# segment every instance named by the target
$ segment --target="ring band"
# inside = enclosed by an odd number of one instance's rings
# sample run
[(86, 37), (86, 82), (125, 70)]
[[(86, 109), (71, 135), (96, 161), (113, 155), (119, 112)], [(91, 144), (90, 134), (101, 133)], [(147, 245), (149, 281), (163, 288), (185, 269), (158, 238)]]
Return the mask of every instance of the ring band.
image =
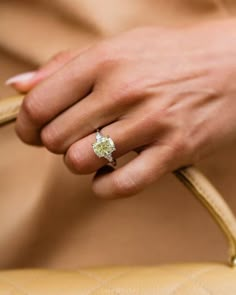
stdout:
[(113, 166), (116, 166), (116, 161), (113, 157), (112, 154), (116, 149), (115, 145), (113, 141), (110, 136), (103, 136), (99, 130), (97, 130), (96, 135), (96, 142), (92, 144), (93, 150), (96, 155), (100, 158), (104, 158), (108, 160)]

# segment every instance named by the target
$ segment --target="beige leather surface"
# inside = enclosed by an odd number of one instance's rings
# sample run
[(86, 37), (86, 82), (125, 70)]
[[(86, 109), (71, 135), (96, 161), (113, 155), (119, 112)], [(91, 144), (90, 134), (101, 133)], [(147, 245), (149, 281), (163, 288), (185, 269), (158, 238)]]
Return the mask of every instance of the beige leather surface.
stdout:
[(92, 269), (85, 269), (72, 272), (38, 270), (6, 271), (0, 273), (0, 295), (10, 294), (19, 295), (101, 295), (196, 295), (236, 295), (236, 269), (229, 268), (223, 265), (213, 264), (200, 264), (184, 265), (165, 265), (157, 267), (124, 267)]
[[(1, 157), (0, 174), (0, 268), (38, 267), (75, 269), (79, 267), (95, 265), (132, 265), (166, 263), (181, 261), (225, 261), (226, 244), (219, 230), (201, 207), (172, 175), (165, 176), (155, 184), (133, 198), (111, 202), (96, 199), (90, 188), (91, 176), (75, 176), (68, 172), (60, 157), (52, 155), (45, 150), (26, 146), (17, 139), (14, 132), (14, 124), (0, 128)], [(135, 26), (148, 24), (173, 25), (195, 23), (212, 18), (224, 18), (235, 14), (235, 1), (185, 0), (165, 1), (159, 0), (151, 1), (103, 1), (101, 7), (96, 7), (101, 1), (74, 1), (73, 12), (68, 4), (73, 3), (65, 0), (45, 1), (20, 1), (6, 0), (0, 2), (0, 98), (14, 93), (4, 85), (4, 81), (11, 75), (28, 70), (32, 70), (35, 66), (49, 58), (56, 51), (70, 47), (81, 47), (86, 46), (103, 35), (109, 35)], [(232, 207), (236, 213), (235, 186), (236, 161), (235, 154), (236, 143), (200, 163), (200, 167), (220, 190)], [(119, 160), (120, 165), (126, 162), (133, 154)], [(86, 16), (86, 21), (77, 14)]]

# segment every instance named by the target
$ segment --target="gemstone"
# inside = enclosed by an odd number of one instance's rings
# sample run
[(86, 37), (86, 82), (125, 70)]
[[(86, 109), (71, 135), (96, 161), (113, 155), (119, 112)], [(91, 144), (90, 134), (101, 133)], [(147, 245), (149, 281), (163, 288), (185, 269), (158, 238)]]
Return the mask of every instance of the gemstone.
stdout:
[(97, 140), (93, 145), (93, 149), (95, 153), (99, 158), (104, 157), (110, 161), (111, 160), (112, 160), (111, 154), (116, 150), (115, 145), (113, 141), (110, 137), (106, 136), (102, 136), (98, 134), (97, 134), (96, 138)]

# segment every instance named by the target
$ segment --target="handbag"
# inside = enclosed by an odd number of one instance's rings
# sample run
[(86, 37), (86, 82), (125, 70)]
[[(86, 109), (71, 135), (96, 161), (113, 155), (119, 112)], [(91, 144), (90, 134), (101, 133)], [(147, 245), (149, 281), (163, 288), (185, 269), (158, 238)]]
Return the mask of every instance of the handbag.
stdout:
[[(220, 194), (203, 174), (194, 166), (184, 167), (172, 173), (184, 184), (209, 212), (214, 220), (218, 225), (228, 241), (229, 247), (229, 259), (228, 263), (194, 263), (151, 266), (130, 266), (96, 267), (71, 271), (33, 269), (11, 270), (4, 270), (0, 271), (0, 294), (25, 295), (117, 295), (218, 295), (236, 295), (236, 219), (232, 212)], [(18, 112), (24, 96), (18, 96), (0, 100), (0, 124), (2, 127), (16, 118)], [(177, 245), (172, 245), (172, 247), (177, 247)]]

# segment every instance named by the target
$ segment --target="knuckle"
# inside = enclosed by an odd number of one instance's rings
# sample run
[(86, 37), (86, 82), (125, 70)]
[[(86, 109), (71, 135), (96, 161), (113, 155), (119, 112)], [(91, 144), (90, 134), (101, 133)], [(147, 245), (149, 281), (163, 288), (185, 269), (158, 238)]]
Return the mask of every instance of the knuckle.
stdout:
[(118, 60), (118, 56), (114, 48), (109, 42), (105, 41), (104, 41), (96, 47), (96, 57), (100, 66), (101, 67), (103, 71), (107, 68), (111, 68), (114, 64), (116, 64)]
[(71, 50), (65, 50), (61, 51), (52, 57), (52, 60), (56, 62), (61, 63), (65, 62), (73, 56), (73, 51)]
[(60, 154), (64, 152), (63, 142), (58, 131), (58, 129), (53, 126), (50, 126), (50, 125), (42, 129), (41, 134), (41, 140), (44, 146), (50, 151), (57, 154)]
[(35, 95), (33, 92), (25, 98), (22, 105), (22, 110), (29, 120), (32, 123), (37, 126), (43, 124), (45, 119), (42, 111), (40, 106), (37, 102), (36, 97), (35, 99)]
[(118, 78), (115, 80), (117, 81), (114, 88), (115, 90), (113, 95), (117, 103), (121, 103), (127, 105), (134, 104), (138, 102), (139, 101), (143, 101), (143, 100), (147, 95), (145, 92), (146, 87), (145, 87), (144, 83), (141, 78), (131, 79), (130, 77), (126, 77), (122, 74), (122, 81), (119, 76), (118, 74)]
[(189, 146), (187, 138), (181, 132), (181, 134), (177, 136), (178, 137), (174, 139), (171, 145), (172, 149), (172, 153), (173, 157), (179, 157), (179, 156), (188, 154), (189, 150)]
[[(116, 81), (112, 81), (108, 80), (110, 86), (111, 85), (112, 85), (112, 89), (110, 90), (108, 104), (112, 103), (113, 106), (122, 107), (127, 107), (135, 103), (137, 100), (136, 92), (135, 91), (130, 83), (121, 81), (120, 77), (118, 75), (117, 79), (115, 75), (113, 75), (113, 79)], [(106, 90), (106, 88), (104, 92), (108, 91)], [(107, 87), (105, 84), (105, 88)], [(107, 82), (107, 80), (104, 81)]]

